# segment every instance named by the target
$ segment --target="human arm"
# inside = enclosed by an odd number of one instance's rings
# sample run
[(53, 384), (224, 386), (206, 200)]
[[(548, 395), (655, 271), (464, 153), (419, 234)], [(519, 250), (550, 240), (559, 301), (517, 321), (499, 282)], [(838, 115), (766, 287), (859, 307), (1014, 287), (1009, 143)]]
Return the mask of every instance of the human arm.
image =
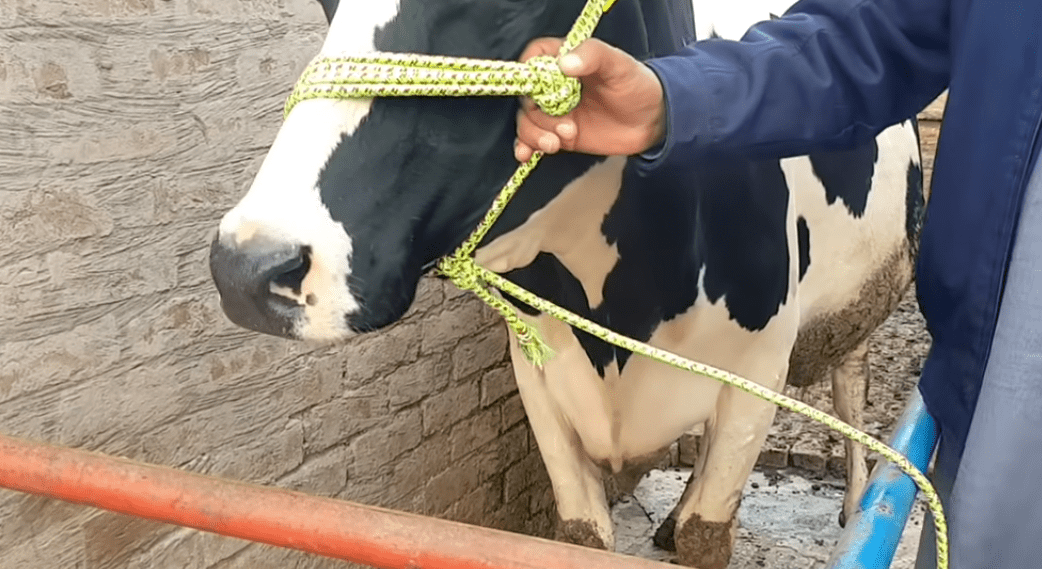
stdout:
[[(760, 23), (750, 29), (741, 41), (709, 40), (690, 45), (676, 54), (644, 62), (657, 75), (664, 96), (665, 148), (651, 166), (674, 157), (711, 148), (757, 156), (791, 156), (817, 149), (846, 148), (868, 139), (883, 129), (916, 113), (945, 88), (949, 75), (949, 0), (802, 0), (782, 18)], [(579, 110), (555, 120), (526, 106), (518, 126), (520, 157), (549, 134), (557, 137), (558, 148), (599, 154), (598, 148), (573, 144), (568, 135), (585, 129)], [(596, 71), (600, 65), (586, 65), (595, 71), (579, 76), (583, 82), (584, 97), (607, 90), (604, 78)], [(617, 108), (624, 109), (648, 102), (616, 100)], [(643, 81), (642, 74), (633, 71), (626, 80)], [(635, 62), (615, 62), (614, 67), (631, 67)], [(603, 56), (622, 57), (616, 52), (600, 52)]]

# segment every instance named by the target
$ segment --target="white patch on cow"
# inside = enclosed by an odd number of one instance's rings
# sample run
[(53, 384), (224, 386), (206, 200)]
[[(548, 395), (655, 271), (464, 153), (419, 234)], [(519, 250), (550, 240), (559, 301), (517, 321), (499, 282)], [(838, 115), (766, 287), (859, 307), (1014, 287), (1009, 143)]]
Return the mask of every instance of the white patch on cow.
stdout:
[(794, 2), (790, 0), (743, 0), (739, 2), (714, 0), (692, 0), (697, 39), (708, 39), (713, 33), (724, 39), (738, 40), (743, 36), (750, 26), (761, 21), (768, 20), (772, 14), (780, 17)]
[(603, 301), (603, 286), (606, 276), (616, 264), (618, 257), (617, 246), (609, 245), (601, 230), (602, 223), (616, 199), (621, 187), (621, 174), (626, 161), (623, 157), (613, 157), (595, 165), (580, 177), (572, 181), (546, 206), (532, 214), (524, 224), (508, 233), (499, 237), (476, 252), (476, 260), (479, 265), (500, 273), (529, 265), (540, 251), (552, 253), (582, 284), (590, 306), (595, 307)]
[[(341, 224), (335, 220), (320, 199), (318, 181), (322, 169), (344, 136), (350, 136), (370, 112), (372, 99), (342, 100), (314, 99), (297, 104), (280, 130), (246, 196), (221, 220), (220, 237), (226, 244), (241, 245), (255, 238), (273, 245), (309, 247), (311, 265), (298, 295), (287, 288), (273, 287), (272, 292), (296, 301), (303, 309), (304, 317), (296, 323), (295, 332), (301, 339), (332, 340), (351, 336), (344, 317), (358, 310), (360, 305), (348, 289), (352, 242)], [(394, 18), (399, 8), (397, 0), (370, 0), (360, 4), (340, 6), (320, 54), (375, 52), (373, 32)]]
[(906, 228), (906, 193), (901, 191), (882, 191), (881, 188), (904, 188), (907, 184), (907, 170), (910, 162), (919, 164), (919, 152), (911, 121), (887, 129), (877, 137), (879, 152), (873, 175), (872, 186), (863, 217), (854, 218), (840, 198), (828, 205), (822, 184), (814, 174), (808, 157), (799, 157), (783, 160), (782, 165), (788, 185), (797, 191), (797, 213), (805, 218), (810, 229), (810, 266), (799, 287), (802, 322), (809, 322), (822, 315), (839, 311), (858, 298), (865, 280), (892, 259), (895, 253), (907, 247)]
[[(738, 395), (715, 380), (696, 375), (638, 356), (630, 357), (620, 376), (616, 365), (608, 368), (603, 379), (596, 371), (569, 326), (543, 314), (532, 320), (555, 351), (555, 357), (538, 371), (514, 353), (515, 369), (519, 390), (554, 486), (562, 519), (592, 520), (600, 530), (602, 517), (600, 478), (593, 466), (600, 463), (618, 473), (627, 462), (642, 459), (667, 446), (692, 427), (703, 422), (720, 423), (720, 412), (727, 416), (725, 431), (746, 433), (716, 450), (719, 465), (735, 464), (751, 454), (754, 458), (774, 414), (771, 406), (752, 396)], [(699, 278), (700, 298), (686, 313), (659, 326), (648, 343), (741, 375), (777, 390), (785, 380), (789, 350), (796, 336), (796, 307), (790, 303), (763, 331), (751, 332), (733, 322), (722, 298), (709, 303)], [(726, 501), (716, 509), (720, 516), (730, 515)], [(727, 479), (744, 479), (748, 472), (736, 472)], [(751, 423), (749, 417), (763, 417)]]

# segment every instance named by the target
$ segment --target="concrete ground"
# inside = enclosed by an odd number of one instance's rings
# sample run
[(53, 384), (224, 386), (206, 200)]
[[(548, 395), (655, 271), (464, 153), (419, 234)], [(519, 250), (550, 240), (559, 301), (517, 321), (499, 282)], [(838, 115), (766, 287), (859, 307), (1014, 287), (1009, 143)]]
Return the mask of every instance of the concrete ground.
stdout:
[[(736, 542), (736, 550), (728, 569), (823, 569), (841, 533), (837, 520), (843, 498), (843, 481), (838, 479), (810, 477), (793, 469), (777, 471), (755, 471), (748, 481), (739, 513), (740, 527)], [(690, 469), (674, 468), (652, 471), (639, 484), (632, 497), (625, 498), (612, 509), (616, 525), (618, 552), (666, 562), (675, 562), (674, 555), (656, 547), (650, 541), (657, 526), (669, 513), (682, 491)], [(916, 504), (891, 568), (896, 569), (913, 569), (924, 510), (921, 504)]]

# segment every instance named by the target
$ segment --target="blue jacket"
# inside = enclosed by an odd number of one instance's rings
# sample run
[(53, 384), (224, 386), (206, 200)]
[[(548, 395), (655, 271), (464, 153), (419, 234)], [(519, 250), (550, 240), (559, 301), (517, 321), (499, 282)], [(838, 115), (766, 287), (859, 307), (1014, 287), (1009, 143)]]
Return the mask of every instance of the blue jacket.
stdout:
[(664, 84), (669, 116), (668, 136), (662, 156), (643, 166), (649, 168), (688, 157), (710, 146), (762, 157), (780, 157), (852, 146), (915, 114), (949, 86), (950, 91), (936, 158), (931, 197), (923, 229), (917, 272), (918, 297), (934, 341), (919, 384), (929, 412), (938, 420), (947, 443), (961, 456), (984, 374), (1025, 187), (1037, 157), (1042, 95), (1042, 58), (1039, 54), (1042, 0), (802, 0), (782, 18), (754, 25), (740, 42), (710, 40), (689, 45), (674, 55), (647, 60)]

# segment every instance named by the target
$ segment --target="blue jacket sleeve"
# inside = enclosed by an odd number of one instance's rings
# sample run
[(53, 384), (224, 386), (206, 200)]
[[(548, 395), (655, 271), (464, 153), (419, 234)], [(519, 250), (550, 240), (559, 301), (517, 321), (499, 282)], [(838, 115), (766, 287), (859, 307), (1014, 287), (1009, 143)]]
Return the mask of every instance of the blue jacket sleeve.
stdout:
[(887, 127), (908, 118), (923, 108), (948, 85), (950, 69), (949, 0), (804, 0), (794, 5), (782, 18), (756, 24), (740, 41), (713, 39), (692, 44), (674, 55), (646, 61), (659, 77), (664, 87), (668, 118), (666, 146), (645, 168), (707, 151), (734, 152), (753, 157), (787, 157), (819, 150), (848, 148), (868, 140)]

